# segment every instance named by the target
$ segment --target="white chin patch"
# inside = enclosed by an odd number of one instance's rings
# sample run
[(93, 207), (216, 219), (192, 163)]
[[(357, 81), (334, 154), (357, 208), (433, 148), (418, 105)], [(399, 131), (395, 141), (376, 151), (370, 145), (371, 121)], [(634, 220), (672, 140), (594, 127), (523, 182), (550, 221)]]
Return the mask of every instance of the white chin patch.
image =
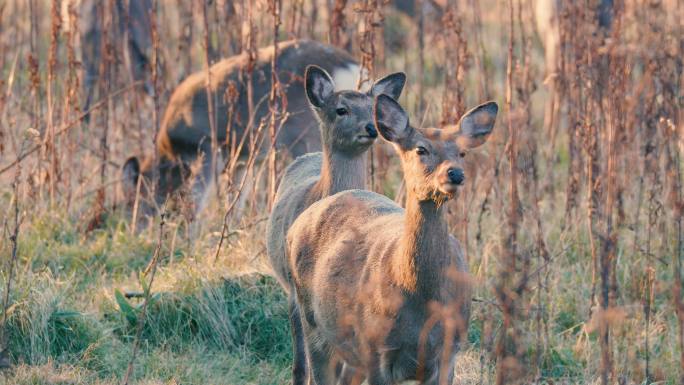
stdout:
[(335, 86), (335, 91), (348, 90), (356, 90), (357, 84), (359, 78), (360, 72), (360, 66), (354, 64), (350, 64), (342, 67), (335, 68), (332, 75)]

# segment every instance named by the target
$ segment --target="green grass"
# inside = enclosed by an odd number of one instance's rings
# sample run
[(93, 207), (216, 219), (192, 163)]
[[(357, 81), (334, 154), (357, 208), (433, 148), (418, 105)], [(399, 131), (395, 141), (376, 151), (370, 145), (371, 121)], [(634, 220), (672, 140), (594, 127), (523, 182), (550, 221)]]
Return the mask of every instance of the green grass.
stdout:
[[(125, 372), (130, 357), (142, 300), (138, 298), (126, 299), (123, 294), (128, 291), (141, 291), (137, 276), (146, 265), (154, 250), (154, 235), (131, 235), (127, 228), (112, 218), (105, 228), (87, 235), (73, 225), (73, 218), (56, 214), (32, 218), (20, 231), (18, 274), (13, 283), (7, 329), (9, 356), (14, 367), (0, 378), (0, 384), (118, 383)], [(266, 383), (278, 384), (286, 381), (291, 354), (288, 317), (284, 294), (274, 279), (259, 273), (233, 277), (224, 265), (213, 266), (202, 264), (207, 271), (192, 270), (200, 265), (191, 258), (183, 258), (193, 250), (179, 248), (173, 251), (174, 261), (162, 260), (145, 321), (135, 373), (136, 381), (187, 384), (225, 383), (226, 379), (235, 384)], [(2, 275), (3, 288), (7, 278)]]
[[(14, 368), (3, 374), (0, 384), (111, 384), (120, 383), (129, 361), (142, 301), (138, 298), (125, 298), (124, 293), (141, 291), (138, 277), (153, 253), (156, 236), (152, 230), (132, 236), (121, 216), (112, 215), (104, 229), (86, 235), (72, 223), (78, 222), (67, 216), (54, 214), (30, 218), (20, 232), (20, 257), (17, 277), (13, 285), (8, 323), (9, 355)], [(285, 295), (274, 279), (264, 273), (262, 256), (253, 261), (247, 258), (262, 246), (263, 228), (258, 227), (230, 242), (215, 265), (212, 260), (216, 234), (210, 233), (194, 242), (176, 241), (174, 250), (169, 250), (170, 236), (165, 236), (161, 262), (146, 316), (134, 377), (138, 383), (183, 383), (279, 384), (289, 381), (291, 350)], [(542, 347), (538, 374), (548, 382), (592, 383), (597, 372), (598, 346), (595, 332), (587, 332), (590, 267), (585, 247), (574, 245), (559, 256), (550, 272), (551, 297), (545, 316), (549, 321), (549, 339)], [(480, 363), (480, 350), (492, 347), (491, 333), (500, 327), (500, 314), (490, 302), (475, 302), (468, 336), (469, 344), (464, 354), (460, 384), (479, 383), (482, 364), (486, 375), (494, 371), (488, 354)], [(638, 342), (633, 346), (616, 343), (618, 366), (643, 362), (643, 320), (638, 304), (640, 289), (627, 287), (640, 282), (629, 273), (635, 266), (621, 265), (618, 273), (626, 304), (638, 303), (627, 310), (628, 319), (616, 328), (615, 334)], [(673, 378), (676, 353), (672, 338), (662, 334), (676, 331), (672, 312), (668, 311), (670, 292), (663, 287), (657, 292), (650, 340), (652, 365), (664, 382)], [(528, 348), (524, 356), (529, 366), (537, 358), (534, 321), (527, 323), (524, 341)], [(476, 297), (493, 300), (487, 285), (478, 285)], [(666, 282), (671, 279), (669, 270), (662, 269), (657, 272), (659, 281)], [(494, 280), (496, 270), (491, 267), (485, 273), (485, 280)], [(529, 300), (536, 304), (536, 293), (529, 292)], [(247, 274), (236, 275), (236, 271), (252, 271)]]

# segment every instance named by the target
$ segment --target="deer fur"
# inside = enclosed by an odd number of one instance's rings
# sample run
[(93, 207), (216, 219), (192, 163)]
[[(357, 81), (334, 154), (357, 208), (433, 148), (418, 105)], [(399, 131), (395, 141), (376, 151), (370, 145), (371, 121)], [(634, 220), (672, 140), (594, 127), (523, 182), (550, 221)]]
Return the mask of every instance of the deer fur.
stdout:
[[(157, 163), (141, 161), (136, 157), (129, 158), (123, 167), (124, 183), (124, 192), (129, 202), (137, 190), (137, 181), (141, 175), (149, 179), (155, 172), (159, 176), (155, 197), (146, 197), (154, 203), (161, 203), (171, 194), (187, 192), (181, 189), (187, 181), (192, 181), (192, 201), (196, 213), (204, 206), (204, 193), (213, 182), (211, 138), (206, 88), (206, 71), (199, 71), (185, 79), (174, 91), (164, 113), (157, 142)], [(277, 63), (280, 82), (286, 97), (289, 116), (280, 129), (276, 145), (294, 156), (321, 149), (320, 136), (316, 127), (317, 122), (307, 103), (303, 85), (303, 77), (306, 66), (315, 63), (334, 75), (338, 89), (353, 89), (360, 68), (349, 54), (332, 46), (309, 40), (290, 40), (279, 44)], [(217, 104), (214, 108), (218, 143), (225, 154), (230, 147), (227, 133), (238, 142), (244, 136), (249, 123), (246, 76), (248, 58), (246, 53), (221, 60), (210, 68), (211, 90)], [(252, 77), (254, 114), (253, 127), (269, 115), (267, 99), (271, 88), (271, 61), (275, 51), (270, 47), (259, 49)], [(237, 98), (231, 105), (226, 96), (229, 86), (236, 92)], [(259, 157), (263, 157), (270, 146), (267, 139), (259, 149)], [(241, 159), (246, 159), (250, 153), (247, 143), (239, 155)], [(190, 166), (200, 162), (198, 174), (193, 176)], [(232, 107), (232, 120), (228, 122), (229, 111)]]
[(466, 151), (484, 143), (492, 130), (498, 109), (494, 102), (486, 103), (466, 113), (457, 127), (442, 129), (417, 129), (410, 126), (405, 112), (393, 99), (379, 95), (375, 106), (376, 125), (382, 137), (393, 144), (401, 159), (407, 191), (406, 211), (386, 197), (369, 191), (351, 190), (342, 192), (318, 201), (301, 214), (291, 227), (287, 237), (287, 252), (301, 318), (308, 361), (316, 384), (332, 384), (335, 374), (333, 358), (340, 357), (344, 364), (367, 378), (369, 385), (394, 384), (407, 380), (417, 380), (423, 384), (452, 383), (456, 353), (468, 325), (471, 287), (467, 266), (459, 243), (448, 231), (445, 202), (457, 196), (457, 186), (463, 182), (463, 157)]
[[(405, 75), (401, 73), (391, 74), (375, 82), (368, 92), (346, 91), (334, 92), (334, 80), (321, 68), (310, 66), (306, 73), (305, 87), (308, 100), (319, 121), (322, 145), (322, 152), (303, 155), (287, 167), (279, 186), (267, 229), (267, 252), (276, 277), (289, 296), (290, 313), (295, 337), (299, 328), (299, 318), (293, 295), (289, 268), (284, 249), (286, 233), (291, 224), (304, 209), (320, 199), (340, 191), (365, 187), (366, 171), (365, 154), (378, 135), (373, 122), (372, 111), (374, 96), (386, 94), (394, 98), (399, 98), (405, 82)], [(302, 341), (294, 339), (295, 363), (293, 370), (293, 383), (301, 383), (305, 379)]]
[(78, 14), (76, 29), (81, 33), (75, 40), (80, 55), (78, 59), (82, 64), (84, 72), (83, 82), (86, 100), (82, 110), (88, 111), (95, 95), (100, 72), (100, 67), (102, 59), (103, 13), (112, 13), (111, 20), (113, 26), (111, 39), (116, 42), (114, 50), (118, 47), (118, 42), (122, 42), (121, 46), (122, 51), (117, 53), (123, 56), (127, 65), (131, 80), (144, 82), (142, 89), (151, 94), (150, 72), (152, 43), (151, 28), (149, 15), (152, 10), (152, 0), (115, 0), (111, 8), (108, 2), (96, 0), (64, 0), (61, 4), (62, 30), (66, 33), (73, 33), (72, 27), (74, 27), (70, 8)]

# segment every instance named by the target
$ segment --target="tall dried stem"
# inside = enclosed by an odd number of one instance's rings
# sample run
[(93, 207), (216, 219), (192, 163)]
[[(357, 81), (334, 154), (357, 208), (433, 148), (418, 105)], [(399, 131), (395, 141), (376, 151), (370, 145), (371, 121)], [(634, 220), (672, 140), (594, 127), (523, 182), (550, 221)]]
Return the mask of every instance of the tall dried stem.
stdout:
[[(216, 198), (220, 201), (220, 193), (218, 179), (218, 169), (217, 165), (218, 147), (218, 137), (217, 133), (214, 95), (212, 91), (211, 74), (211, 66), (210, 41), (209, 37), (210, 35), (207, 11), (207, 3), (202, 1), (201, 7), (203, 26), (203, 42), (205, 65), (205, 70), (206, 78), (205, 85), (209, 119), (211, 143), (211, 152), (210, 167), (215, 188)], [(205, 184), (209, 181), (203, 181)]]
[[(137, 316), (136, 333), (131, 354), (126, 373), (123, 380), (123, 385), (128, 385), (131, 379), (133, 373), (135, 362), (139, 348), (143, 328), (146, 321), (147, 311), (149, 304), (153, 285), (157, 270), (158, 262), (160, 258), (164, 237), (164, 229), (166, 218), (166, 213), (162, 210), (158, 232), (158, 241), (152, 257), (145, 272), (141, 274), (140, 278), (143, 288), (144, 301), (140, 311)], [(144, 280), (149, 273), (149, 279), (145, 284)]]
[(514, 23), (514, 7), (513, 0), (508, 0), (508, 32), (509, 36), (507, 61), (506, 78), (505, 106), (507, 118), (508, 138), (509, 186), (509, 206), (506, 215), (507, 232), (503, 246), (503, 262), (497, 283), (496, 292), (503, 314), (503, 324), (496, 348), (497, 366), (496, 384), (501, 385), (511, 383), (520, 377), (521, 364), (518, 360), (517, 343), (518, 338), (515, 324), (516, 316), (517, 296), (514, 279), (517, 268), (518, 250), (519, 205), (517, 173), (517, 131), (513, 121), (513, 93), (514, 45), (515, 40)]
[(281, 0), (270, 0), (269, 6), (273, 20), (273, 40), (274, 52), (271, 62), (271, 88), (269, 96), (269, 110), (270, 114), (269, 135), (271, 143), (271, 150), (269, 151), (268, 162), (269, 171), (268, 182), (268, 205), (270, 211), (275, 199), (277, 183), (277, 168), (275, 144), (277, 139), (279, 115), (279, 105), (278, 98), (282, 93), (280, 89), (280, 83), (278, 75), (277, 61), (278, 57), (278, 35), (281, 22), (281, 15), (282, 5)]

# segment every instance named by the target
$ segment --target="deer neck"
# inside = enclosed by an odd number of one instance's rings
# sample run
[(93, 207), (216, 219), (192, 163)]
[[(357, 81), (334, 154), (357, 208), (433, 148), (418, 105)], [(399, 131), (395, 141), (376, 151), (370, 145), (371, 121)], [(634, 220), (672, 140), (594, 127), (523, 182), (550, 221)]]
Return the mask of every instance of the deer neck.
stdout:
[(324, 148), (322, 153), (323, 155), (321, 173), (320, 178), (312, 191), (313, 198), (316, 200), (329, 196), (341, 191), (352, 189), (361, 189), (365, 188), (366, 170), (365, 153), (354, 155), (350, 155)]
[(448, 263), (449, 236), (444, 207), (431, 200), (425, 201), (418, 200), (413, 194), (408, 194), (407, 201), (404, 229), (393, 266), (395, 279), (397, 283), (407, 291), (423, 296), (432, 297), (438, 295), (439, 281), (442, 274)]

